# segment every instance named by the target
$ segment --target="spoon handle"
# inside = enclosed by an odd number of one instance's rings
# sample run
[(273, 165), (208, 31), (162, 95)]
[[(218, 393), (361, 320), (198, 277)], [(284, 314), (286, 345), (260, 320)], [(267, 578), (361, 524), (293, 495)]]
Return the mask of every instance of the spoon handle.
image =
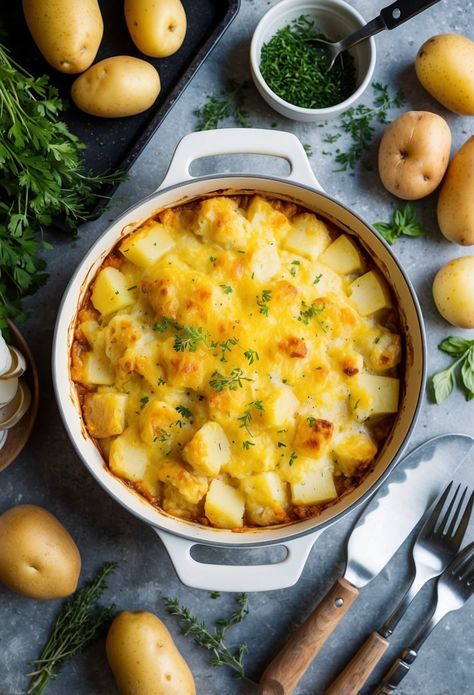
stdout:
[(392, 30), (421, 12), (440, 1), (441, 0), (400, 0), (397, 2), (393, 2), (392, 4), (381, 10), (380, 15), (384, 22), (387, 29)]

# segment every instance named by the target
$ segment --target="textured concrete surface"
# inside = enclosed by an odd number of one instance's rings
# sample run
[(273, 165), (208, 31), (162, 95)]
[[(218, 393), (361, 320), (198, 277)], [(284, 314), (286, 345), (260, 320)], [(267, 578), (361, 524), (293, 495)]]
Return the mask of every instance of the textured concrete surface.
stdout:
[[(228, 78), (247, 79), (249, 40), (259, 18), (272, 2), (242, 0), (241, 13), (134, 166), (129, 180), (120, 187), (108, 211), (98, 221), (84, 225), (75, 244), (55, 237), (55, 250), (49, 254), (50, 281), (29, 303), (32, 314), (25, 329), (42, 374), (42, 404), (35, 432), (23, 454), (0, 478), (0, 512), (19, 502), (43, 504), (66, 524), (78, 543), (83, 557), (82, 581), (90, 579), (105, 560), (117, 560), (120, 566), (110, 581), (106, 599), (115, 602), (119, 609), (148, 609), (165, 619), (194, 673), (199, 695), (250, 695), (250, 687), (235, 680), (226, 670), (210, 667), (207, 654), (179, 635), (175, 622), (164, 611), (163, 596), (176, 596), (201, 618), (209, 622), (233, 609), (235, 597), (227, 594), (213, 601), (206, 593), (188, 589), (178, 582), (166, 551), (152, 530), (117, 505), (94, 481), (78, 459), (66, 435), (57, 410), (51, 386), (50, 351), (56, 313), (63, 290), (84, 252), (118, 213), (158, 187), (178, 140), (195, 127), (194, 109), (203, 102), (203, 95), (220, 91)], [(257, 679), (265, 665), (286, 640), (290, 630), (308, 614), (342, 570), (345, 539), (354, 515), (325, 532), (315, 545), (299, 583), (290, 590), (250, 594), (250, 616), (235, 630), (233, 639), (248, 643), (247, 665), (249, 676)], [(474, 132), (473, 120), (448, 113), (418, 85), (412, 63), (420, 43), (435, 33), (458, 32), (473, 36), (474, 3), (445, 0), (398, 30), (377, 36), (378, 58), (374, 79), (405, 90), (408, 108), (434, 110), (447, 119), (453, 131), (453, 151)], [(367, 588), (316, 659), (295, 691), (296, 695), (321, 694), (368, 633), (384, 621), (407, 579), (406, 546)], [(472, 637), (474, 602), (446, 618), (431, 636), (399, 691), (403, 695), (465, 695), (472, 693), (474, 653)], [(323, 134), (334, 129), (290, 122), (271, 112), (252, 87), (247, 91), (248, 114), (254, 126), (269, 127), (274, 123), (281, 129), (293, 132), (312, 147), (311, 163), (324, 188), (371, 222), (388, 219), (396, 201), (382, 188), (375, 171), (358, 170), (355, 175), (335, 172), (332, 158), (321, 153), (332, 148), (322, 142)], [(30, 661), (38, 655), (59, 602), (42, 603), (21, 598), (0, 587), (0, 695), (25, 693)], [(393, 249), (415, 285), (424, 313), (428, 337), (428, 373), (433, 373), (449, 361), (436, 347), (442, 336), (464, 333), (450, 328), (436, 313), (429, 290), (434, 274), (443, 262), (468, 252), (446, 242), (436, 227), (434, 195), (417, 203), (417, 210), (429, 233), (425, 239), (401, 239)], [(53, 695), (112, 695), (117, 691), (105, 659), (103, 641), (69, 663), (48, 690)], [(466, 404), (459, 390), (442, 407), (426, 402), (408, 449), (437, 434), (452, 431), (474, 434), (474, 404)], [(429, 604), (432, 589), (426, 588), (392, 639), (390, 648), (370, 684), (374, 683), (409, 638)], [(216, 171), (267, 171), (284, 176), (284, 168), (261, 158), (239, 158), (200, 163), (197, 173)], [(384, 3), (356, 0), (352, 4), (369, 20)], [(377, 136), (368, 158), (373, 165), (376, 159), (376, 143), (382, 128), (377, 126)], [(219, 550), (221, 561), (233, 561), (236, 553)]]

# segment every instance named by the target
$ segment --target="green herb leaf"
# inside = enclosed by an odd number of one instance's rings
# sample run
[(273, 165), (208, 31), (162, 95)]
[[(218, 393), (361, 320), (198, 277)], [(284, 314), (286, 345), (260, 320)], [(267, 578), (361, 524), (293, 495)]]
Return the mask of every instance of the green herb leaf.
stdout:
[(455, 379), (453, 369), (449, 368), (438, 373), (433, 376), (432, 381), (436, 403), (440, 404), (446, 400), (453, 391), (455, 384)]
[(460, 337), (450, 336), (442, 341), (438, 346), (439, 349), (455, 357), (461, 356), (463, 354), (472, 346), (474, 346), (474, 340), (468, 340)]
[(474, 392), (474, 347), (471, 347), (468, 352), (461, 367), (461, 375), (462, 381), (465, 387), (468, 394)]
[(217, 370), (214, 371), (211, 376), (210, 385), (216, 392), (221, 392), (226, 388), (233, 392), (239, 387), (243, 387), (243, 381), (252, 381), (252, 379), (244, 376), (241, 368), (233, 368), (229, 376), (224, 376)]
[(402, 235), (414, 237), (424, 236), (425, 230), (417, 220), (415, 208), (412, 204), (408, 203), (401, 209), (396, 209), (393, 214), (391, 223), (377, 222), (373, 226), (388, 243), (393, 244)]

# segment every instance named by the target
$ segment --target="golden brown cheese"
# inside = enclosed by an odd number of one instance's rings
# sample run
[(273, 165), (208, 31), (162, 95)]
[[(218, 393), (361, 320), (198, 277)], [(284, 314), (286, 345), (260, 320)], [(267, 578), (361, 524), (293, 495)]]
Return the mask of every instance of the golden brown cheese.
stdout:
[(71, 361), (73, 378), (87, 390), (81, 401), (85, 423), (91, 436), (97, 439), (112, 471), (170, 514), (224, 528), (278, 524), (313, 514), (356, 483), (374, 460), (383, 441), (373, 430), (389, 432), (387, 424), (398, 410), (399, 384), (397, 368), (401, 360), (402, 341), (394, 326), (393, 300), (382, 276), (368, 262), (355, 240), (339, 232), (312, 213), (261, 197), (217, 197), (161, 212), (127, 235), (108, 257), (93, 280), (88, 297), (78, 316)]

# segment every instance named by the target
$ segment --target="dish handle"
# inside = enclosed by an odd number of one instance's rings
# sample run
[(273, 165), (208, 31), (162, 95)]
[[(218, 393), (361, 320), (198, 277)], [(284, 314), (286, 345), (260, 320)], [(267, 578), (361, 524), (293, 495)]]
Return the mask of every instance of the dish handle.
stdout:
[(292, 586), (297, 582), (302, 572), (311, 549), (322, 531), (317, 531), (302, 537), (279, 543), (287, 549), (287, 556), (279, 562), (270, 564), (248, 565), (222, 565), (205, 563), (195, 560), (191, 555), (192, 546), (203, 544), (174, 535), (160, 529), (154, 528), (156, 532), (163, 542), (178, 576), (182, 583), (190, 587), (209, 591), (250, 592), (274, 590), (285, 588)]
[(314, 174), (305, 151), (300, 141), (295, 135), (286, 132), (266, 129), (227, 128), (192, 133), (184, 136), (178, 144), (165, 177), (157, 190), (159, 191), (170, 186), (194, 179), (190, 172), (190, 167), (193, 162), (203, 157), (230, 154), (253, 154), (273, 156), (283, 158), (289, 163), (291, 170), (285, 180), (310, 186), (322, 192), (322, 188)]

